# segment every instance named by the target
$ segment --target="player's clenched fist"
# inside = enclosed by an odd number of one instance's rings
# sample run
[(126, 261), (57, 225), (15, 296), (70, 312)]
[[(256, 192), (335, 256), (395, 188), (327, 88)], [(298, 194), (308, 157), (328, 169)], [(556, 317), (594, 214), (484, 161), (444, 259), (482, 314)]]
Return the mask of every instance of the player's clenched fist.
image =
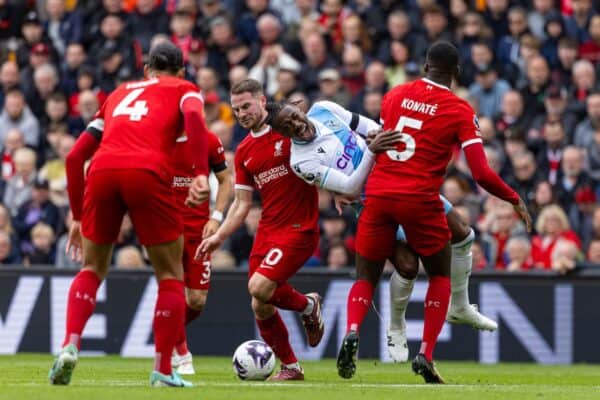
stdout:
[(217, 249), (224, 241), (224, 240), (219, 234), (215, 234), (203, 240), (196, 250), (195, 259), (199, 260), (203, 258)]
[(190, 187), (188, 196), (185, 202), (186, 205), (190, 207), (194, 207), (200, 204), (208, 199), (210, 193), (210, 189), (207, 176), (203, 175), (199, 175), (193, 179)]

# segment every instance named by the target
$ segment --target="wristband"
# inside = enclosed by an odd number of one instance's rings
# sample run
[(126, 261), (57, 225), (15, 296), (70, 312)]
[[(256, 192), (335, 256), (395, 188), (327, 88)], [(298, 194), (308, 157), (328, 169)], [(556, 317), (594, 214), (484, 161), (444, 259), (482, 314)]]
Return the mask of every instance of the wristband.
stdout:
[(218, 211), (219, 210), (215, 210), (211, 213), (211, 217), (210, 218), (215, 220), (220, 223), (222, 222), (224, 217), (222, 212)]

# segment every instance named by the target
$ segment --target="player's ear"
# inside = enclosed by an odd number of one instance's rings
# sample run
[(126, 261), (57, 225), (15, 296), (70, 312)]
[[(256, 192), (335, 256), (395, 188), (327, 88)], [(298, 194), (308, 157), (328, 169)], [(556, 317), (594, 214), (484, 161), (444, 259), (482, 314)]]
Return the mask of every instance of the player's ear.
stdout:
[(183, 79), (185, 76), (185, 72), (184, 68), (180, 68), (182, 69), (179, 69), (176, 75), (176, 77)]
[(149, 76), (149, 69), (147, 64), (145, 64), (143, 68), (144, 79), (145, 78), (147, 79)]

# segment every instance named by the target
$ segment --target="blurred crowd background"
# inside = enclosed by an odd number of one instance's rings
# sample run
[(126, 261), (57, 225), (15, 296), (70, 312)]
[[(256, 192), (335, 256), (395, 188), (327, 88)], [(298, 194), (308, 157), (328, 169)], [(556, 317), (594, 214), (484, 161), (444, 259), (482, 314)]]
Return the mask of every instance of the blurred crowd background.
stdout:
[[(306, 109), (316, 100), (327, 99), (378, 121), (382, 96), (390, 87), (420, 78), (427, 46), (440, 38), (455, 43), (462, 58), (460, 77), (453, 90), (471, 103), (477, 113), (489, 163), (526, 201), (535, 220), (535, 231), (529, 236), (511, 206), (487, 195), (472, 179), (458, 148), (441, 191), (478, 234), (473, 250), (474, 270), (556, 270), (564, 274), (584, 262), (600, 265), (600, 94), (597, 81), (600, 53), (600, 1), (584, 0), (202, 0), (0, 0), (0, 145), (1, 149), (0, 210), (0, 263), (21, 265), (50, 264), (62, 269), (78, 267), (64, 256), (65, 235), (71, 219), (66, 192), (65, 159), (76, 139), (110, 92), (122, 81), (140, 78), (149, 49), (155, 42), (172, 41), (183, 50), (187, 79), (198, 84), (205, 98), (205, 113), (210, 129), (222, 139), (231, 165), (236, 146), (246, 134), (235, 122), (229, 103), (228, 88), (248, 76), (261, 81), (270, 100), (302, 100)], [(340, 217), (333, 207), (331, 195), (321, 191), (319, 202), (322, 232), (320, 246), (308, 265), (339, 269), (352, 267), (356, 221), (350, 209)], [(244, 224), (212, 259), (215, 268), (244, 268), (262, 210), (257, 201)], [(147, 268), (147, 264), (128, 218), (124, 220), (113, 261), (120, 268)]]

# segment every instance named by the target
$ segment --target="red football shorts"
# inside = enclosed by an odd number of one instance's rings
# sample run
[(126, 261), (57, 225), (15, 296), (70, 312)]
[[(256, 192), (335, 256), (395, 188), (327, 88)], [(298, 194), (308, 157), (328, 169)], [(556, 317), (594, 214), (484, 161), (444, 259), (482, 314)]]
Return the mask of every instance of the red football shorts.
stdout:
[(259, 227), (249, 259), (249, 277), (258, 272), (279, 284), (284, 283), (298, 271), (314, 253), (319, 241), (319, 236), (318, 232), (291, 232), (263, 233)]
[(438, 195), (429, 200), (410, 196), (387, 199), (376, 197), (367, 197), (364, 207), (359, 218), (356, 241), (356, 249), (359, 254), (368, 260), (377, 261), (385, 260), (393, 255), (396, 239), (396, 231), (400, 223), (405, 231), (409, 246), (421, 256), (429, 256), (441, 250), (450, 239), (451, 235), (448, 227), (443, 205)]
[(124, 214), (128, 212), (141, 245), (149, 246), (175, 241), (182, 233), (183, 229), (181, 219), (170, 184), (148, 170), (138, 169), (116, 169), (95, 171), (88, 175), (85, 187), (82, 220), (82, 235), (96, 244), (110, 244), (116, 241)]
[(203, 238), (191, 238), (184, 234), (184, 248), (183, 255), (184, 279), (186, 288), (201, 290), (208, 290), (210, 286), (211, 269), (210, 254), (206, 259), (196, 260), (194, 259), (195, 253)]

